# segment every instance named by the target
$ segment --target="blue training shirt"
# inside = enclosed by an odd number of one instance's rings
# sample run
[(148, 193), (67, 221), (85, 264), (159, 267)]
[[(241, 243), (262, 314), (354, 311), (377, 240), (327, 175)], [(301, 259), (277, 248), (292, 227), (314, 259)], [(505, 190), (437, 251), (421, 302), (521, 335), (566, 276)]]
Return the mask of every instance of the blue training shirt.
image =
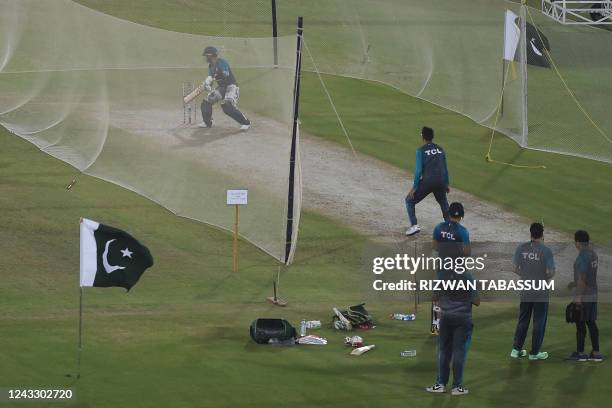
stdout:
[(215, 64), (209, 63), (209, 75), (218, 83), (219, 87), (225, 88), (229, 85), (238, 85), (232, 71), (227, 61), (219, 57)]
[[(470, 242), (468, 229), (459, 223), (452, 221), (446, 221), (439, 224), (434, 228), (433, 235), (433, 240), (440, 242), (445, 242), (450, 241), (461, 242), (465, 244), (469, 244)], [(454, 236), (456, 232), (457, 236)]]
[(582, 295), (582, 301), (587, 302), (597, 302), (597, 279), (598, 257), (594, 250), (587, 248), (582, 248), (580, 251), (574, 263), (574, 281), (577, 285), (579, 280), (581, 278), (585, 285)]
[[(454, 221), (446, 221), (439, 224), (434, 228), (433, 239), (438, 242), (439, 256), (443, 261), (449, 257), (453, 258), (464, 257), (463, 247), (470, 244), (469, 231), (459, 223)], [(447, 317), (464, 318), (471, 318), (472, 303), (478, 296), (478, 291), (475, 289), (468, 290), (456, 289), (444, 291), (438, 295), (440, 306), (443, 312)], [(437, 278), (443, 280), (472, 282), (475, 280), (469, 272), (457, 273), (453, 270), (439, 269)]]
[[(555, 265), (552, 251), (545, 245), (541, 242), (532, 240), (519, 245), (516, 250), (513, 257), (513, 264), (519, 268), (519, 274), (521, 279), (526, 280), (540, 281), (550, 279), (555, 270)], [(534, 302), (548, 301), (548, 290), (525, 290), (521, 291), (521, 301)], [(552, 274), (547, 276), (547, 270)]]

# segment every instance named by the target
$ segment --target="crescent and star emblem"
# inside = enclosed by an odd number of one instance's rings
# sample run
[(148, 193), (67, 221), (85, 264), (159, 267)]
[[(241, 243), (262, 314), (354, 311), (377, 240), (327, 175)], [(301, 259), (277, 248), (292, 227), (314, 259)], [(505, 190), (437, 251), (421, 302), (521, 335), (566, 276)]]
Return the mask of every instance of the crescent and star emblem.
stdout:
[[(109, 246), (112, 242), (116, 240), (117, 239), (114, 239), (107, 241), (105, 245), (105, 248), (102, 259), (103, 260), (103, 264), (105, 271), (109, 274), (117, 270), (125, 269), (125, 267), (116, 265), (110, 265), (107, 258), (108, 254)], [(124, 257), (126, 256), (124, 253)]]

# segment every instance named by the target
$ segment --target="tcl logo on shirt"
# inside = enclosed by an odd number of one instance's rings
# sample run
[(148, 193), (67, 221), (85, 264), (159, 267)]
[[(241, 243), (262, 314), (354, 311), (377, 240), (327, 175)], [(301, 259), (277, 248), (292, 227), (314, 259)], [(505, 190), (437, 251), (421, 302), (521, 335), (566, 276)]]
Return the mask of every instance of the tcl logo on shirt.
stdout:
[(443, 153), (439, 148), (436, 148), (432, 149), (424, 150), (424, 151), (428, 156), (433, 155), (439, 154), (443, 154)]
[(538, 253), (530, 252), (524, 252), (522, 253), (523, 259), (533, 261), (540, 261), (540, 258)]
[(444, 231), (441, 231), (441, 234), (442, 238), (453, 240), (455, 239), (453, 233)]

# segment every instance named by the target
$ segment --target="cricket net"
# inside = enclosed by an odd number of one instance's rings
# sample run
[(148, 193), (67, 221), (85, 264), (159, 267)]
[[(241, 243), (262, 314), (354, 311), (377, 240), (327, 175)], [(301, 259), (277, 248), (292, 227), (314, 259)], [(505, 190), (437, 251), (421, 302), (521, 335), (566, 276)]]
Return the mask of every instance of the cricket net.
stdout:
[[(314, 0), (303, 2), (298, 0), (277, 0), (279, 23), (282, 33), (286, 33), (296, 15), (303, 15), (307, 28), (307, 43), (315, 63), (304, 58), (304, 69), (323, 73), (381, 82), (406, 93), (467, 116), (476, 122), (508, 136), (524, 147), (612, 162), (612, 117), (610, 113), (612, 82), (608, 79), (612, 60), (612, 33), (586, 26), (564, 26), (541, 14), (539, 10), (523, 7), (517, 2), (498, 0)], [(504, 62), (505, 29), (504, 20), (508, 10), (520, 18), (521, 38), (515, 61)], [(548, 67), (528, 65), (530, 54), (544, 51), (531, 48), (536, 35), (525, 27), (529, 24), (536, 26), (549, 42), (549, 55), (555, 63)]]
[[(277, 259), (285, 261), (290, 149), (292, 134), (296, 48), (295, 35), (277, 38), (278, 65), (274, 63), (274, 41), (270, 38), (230, 38), (184, 34), (148, 27), (112, 17), (67, 0), (0, 0), (0, 124), (13, 133), (31, 142), (47, 153), (70, 164), (80, 171), (130, 189), (160, 204), (176, 214), (230, 230), (234, 223), (234, 209), (226, 207), (226, 189), (249, 188), (249, 203), (240, 210), (239, 234)], [(230, 65), (240, 88), (239, 109), (253, 122), (249, 132), (239, 132), (239, 125), (215, 106), (213, 112), (214, 126), (209, 129), (199, 128), (201, 95), (192, 106), (183, 106), (183, 84), (198, 85), (209, 75), (202, 54), (203, 47), (215, 46)], [(293, 208), (294, 220), (299, 220), (299, 195)], [(299, 173), (294, 188), (301, 189)]]

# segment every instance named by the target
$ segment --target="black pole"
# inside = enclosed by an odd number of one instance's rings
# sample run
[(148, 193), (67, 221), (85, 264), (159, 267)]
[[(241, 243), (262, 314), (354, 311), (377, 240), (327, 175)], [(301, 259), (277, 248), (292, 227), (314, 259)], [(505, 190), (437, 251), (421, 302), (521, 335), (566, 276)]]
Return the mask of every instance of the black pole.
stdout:
[(299, 100), (301, 76), (302, 39), (303, 27), (303, 17), (298, 17), (297, 30), (296, 61), (294, 85), (294, 108), (293, 117), (292, 136), (289, 166), (289, 180), (287, 216), (286, 241), (285, 254), (285, 263), (288, 264), (290, 255), (292, 248), (293, 224), (294, 217), (293, 210), (294, 203), (295, 183), (296, 150), (299, 115)]
[(277, 17), (276, 0), (271, 0), (272, 12), (272, 25), (273, 47), (273, 51), (274, 65), (277, 66), (278, 64), (278, 42), (277, 21)]

